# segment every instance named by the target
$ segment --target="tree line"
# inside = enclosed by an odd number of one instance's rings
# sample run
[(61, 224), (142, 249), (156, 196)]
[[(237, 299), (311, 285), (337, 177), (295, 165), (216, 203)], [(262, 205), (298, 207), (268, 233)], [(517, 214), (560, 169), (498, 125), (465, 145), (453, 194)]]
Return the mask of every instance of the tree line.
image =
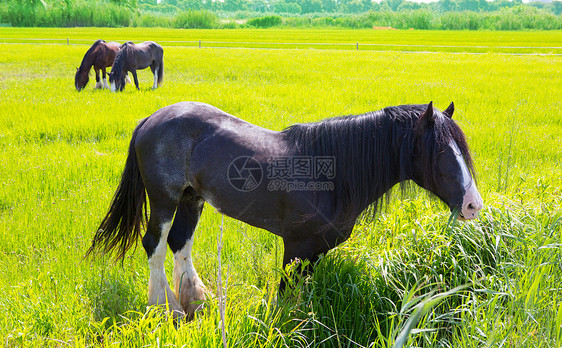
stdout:
[(121, 27), (133, 26), (140, 27), (201, 28), (288, 27), (312, 27), (370, 28), (376, 25), (402, 29), (473, 30), (523, 30), (530, 29), (547, 30), (562, 29), (562, 0), (549, 3), (524, 3), (520, 0), (498, 0), (490, 2), (486, 0), (441, 0), (431, 3), (418, 3), (401, 0), (383, 0), (379, 2), (368, 0), (163, 0), (157, 3), (157, 0), (0, 0), (0, 25), (48, 27), (82, 26)]
[(527, 6), (545, 10), (556, 15), (562, 14), (562, 1), (524, 3), (520, 0), (441, 0), (429, 3), (422, 3), (403, 0), (384, 0), (379, 2), (370, 0), (218, 0), (138, 0), (139, 7), (144, 10), (165, 13), (173, 13), (178, 11), (209, 10), (215, 12), (219, 11), (226, 12), (247, 12), (285, 14), (331, 14), (335, 13), (348, 14), (357, 14), (372, 11), (378, 12), (389, 11), (426, 10), (438, 12), (461, 12), (465, 11), (482, 12), (490, 12), (520, 6)]

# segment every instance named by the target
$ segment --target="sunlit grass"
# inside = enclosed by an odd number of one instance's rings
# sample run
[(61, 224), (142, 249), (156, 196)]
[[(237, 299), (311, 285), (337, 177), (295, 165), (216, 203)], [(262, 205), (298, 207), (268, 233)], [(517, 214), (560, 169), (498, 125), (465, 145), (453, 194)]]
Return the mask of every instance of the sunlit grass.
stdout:
[(202, 29), (180, 29), (174, 30), (159, 28), (19, 28), (0, 28), (0, 43), (24, 43), (91, 44), (96, 40), (102, 38), (108, 41), (117, 41), (122, 42), (130, 40), (136, 42), (150, 40), (157, 41), (166, 46), (212, 47), (272, 48), (277, 49), (330, 49), (353, 50), (450, 52), (462, 52), (485, 53), (493, 52), (531, 54), (562, 54), (562, 31), (479, 31), (437, 31), (415, 30), (381, 30), (359, 29), (355, 30), (335, 29), (234, 29), (224, 30)]
[[(165, 85), (153, 92), (151, 72), (139, 71), (141, 92), (128, 85), (123, 93), (94, 90), (92, 81), (80, 94), (73, 87), (73, 74), (88, 46), (3, 44), (0, 53), (0, 256), (0, 337), (7, 346), (77, 345), (82, 346), (120, 344), (124, 346), (180, 345), (216, 347), (221, 344), (216, 299), (210, 297), (207, 311), (192, 322), (178, 325), (154, 311), (146, 311), (147, 265), (141, 245), (126, 257), (123, 267), (109, 259), (82, 259), (94, 232), (106, 210), (121, 174), (131, 133), (137, 122), (163, 106), (186, 100), (206, 102), (263, 127), (279, 130), (293, 123), (314, 121), (335, 115), (368, 112), (390, 105), (433, 102), (440, 109), (455, 101), (455, 118), (465, 132), (474, 155), (480, 189), (486, 205), (480, 220), (447, 227), (448, 209), (417, 191), (393, 202), (372, 221), (360, 221), (351, 239), (321, 260), (313, 277), (297, 281), (294, 300), (279, 304), (276, 297), (283, 243), (274, 235), (225, 217), (222, 260), (228, 294), (226, 327), (230, 346), (363, 346), (392, 347), (429, 292), (438, 294), (465, 285), (469, 286), (448, 296), (421, 317), (409, 337), (412, 345), (463, 347), (498, 346), (554, 347), (560, 345), (562, 316), (560, 248), (562, 236), (561, 193), (562, 57), (546, 56), (469, 55), (465, 54), (305, 50), (205, 49), (164, 46)], [(207, 204), (196, 235), (194, 263), (211, 294), (217, 292), (216, 244), (221, 222), (220, 215)], [(123, 29), (96, 31), (105, 38), (172, 38), (178, 31)], [(200, 32), (227, 40), (261, 40), (260, 35), (283, 35), (283, 31), (244, 31)], [(40, 31), (0, 28), (1, 36), (36, 36)], [(467, 40), (487, 40), (488, 33), (466, 33)], [(98, 39), (77, 28), (74, 38)], [(297, 31), (285, 31), (287, 40), (301, 40)], [(415, 33), (425, 42), (433, 40), (433, 33)], [(522, 41), (531, 33), (508, 33)], [(545, 45), (560, 46), (555, 39), (544, 38)], [(168, 257), (165, 268), (171, 275), (172, 259)], [(184, 31), (181, 35), (199, 35), (197, 31)], [(397, 35), (389, 41), (401, 43)], [(323, 34), (311, 31), (302, 36)]]

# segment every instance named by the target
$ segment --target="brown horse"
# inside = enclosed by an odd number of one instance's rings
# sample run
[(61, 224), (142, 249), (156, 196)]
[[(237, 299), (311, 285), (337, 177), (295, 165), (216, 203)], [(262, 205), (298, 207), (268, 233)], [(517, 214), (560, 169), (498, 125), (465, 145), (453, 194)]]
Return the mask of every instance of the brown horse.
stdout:
[[(107, 43), (103, 40), (100, 39), (95, 42), (86, 53), (79, 68), (77, 70), (75, 77), (75, 86), (78, 92), (80, 91), (85, 87), (89, 80), (89, 71), (93, 65), (96, 75), (96, 83), (95, 88), (109, 88), (106, 78), (106, 67), (111, 67), (115, 59), (117, 52), (121, 49), (121, 44), (114, 42)], [(103, 84), (100, 78), (100, 69), (103, 74)]]

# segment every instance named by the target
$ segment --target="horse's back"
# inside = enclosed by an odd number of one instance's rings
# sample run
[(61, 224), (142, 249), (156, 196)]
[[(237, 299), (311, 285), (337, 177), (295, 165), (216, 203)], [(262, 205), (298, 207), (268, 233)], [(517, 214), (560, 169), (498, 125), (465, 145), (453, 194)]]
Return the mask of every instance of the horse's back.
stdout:
[(162, 46), (157, 43), (153, 41), (146, 41), (135, 45), (138, 48), (136, 49), (140, 49), (144, 51), (148, 51), (153, 52), (153, 54), (163, 55), (163, 50)]
[(163, 50), (162, 46), (153, 41), (147, 41), (137, 44), (132, 43), (134, 42), (128, 42), (123, 45), (122, 50), (125, 49), (125, 44), (132, 49), (133, 54), (134, 58), (131, 57), (134, 66), (138, 69), (144, 69), (151, 65), (155, 62), (157, 65), (161, 63), (163, 59)]
[(115, 52), (115, 53), (119, 51), (122, 45), (120, 43), (116, 42), (107, 42), (106, 45), (106, 47)]
[(163, 138), (165, 133), (168, 138), (189, 138), (194, 141), (198, 140), (203, 141), (210, 137), (216, 136), (221, 137), (228, 137), (238, 133), (242, 136), (264, 136), (267, 134), (278, 133), (252, 124), (208, 104), (196, 102), (180, 102), (162, 108), (151, 115), (141, 128), (139, 133), (139, 137), (145, 137), (151, 141), (168, 141)]

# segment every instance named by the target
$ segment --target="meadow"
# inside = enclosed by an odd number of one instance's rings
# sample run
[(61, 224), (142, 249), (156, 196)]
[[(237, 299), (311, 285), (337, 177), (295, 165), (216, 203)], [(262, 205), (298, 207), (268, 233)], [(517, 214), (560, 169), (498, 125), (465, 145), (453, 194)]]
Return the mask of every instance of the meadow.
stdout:
[[(436, 30), (432, 31), (404, 30), (391, 30), (293, 29), (276, 30), (272, 29), (237, 29), (221, 30), (205, 29), (173, 30), (161, 28), (115, 28), (110, 30), (112, 40), (123, 42), (129, 40), (136, 42), (148, 40), (156, 40), (164, 46), (199, 47), (200, 41), (203, 48), (230, 48), (320, 49), (394, 51), (470, 53), (560, 54), (562, 54), (562, 31), (504, 31), (500, 32), (490, 31), (485, 32), (465, 31), (461, 32)], [(45, 43), (91, 45), (95, 40), (106, 37), (108, 28), (70, 28), (62, 30), (55, 28), (20, 28), (16, 30), (0, 27), (0, 43)]]
[[(161, 29), (28, 29), (0, 28), (0, 342), (6, 346), (157, 346), (217, 347), (222, 345), (217, 295), (218, 283), (217, 241), (222, 227), (222, 283), (226, 293), (226, 335), (229, 347), (559, 347), (562, 343), (562, 67), (560, 32), (470, 32), (271, 30), (196, 31)], [(109, 257), (83, 258), (120, 178), (132, 130), (138, 121), (162, 107), (185, 100), (205, 102), (262, 127), (279, 130), (297, 122), (309, 122), (344, 114), (358, 114), (394, 105), (432, 102), (442, 110), (453, 100), (456, 106), (455, 119), (465, 132), (472, 152), (485, 207), (477, 221), (449, 223), (448, 209), (419, 190), (396, 195), (376, 217), (359, 221), (350, 240), (321, 258), (311, 278), (292, 278), (296, 290), (284, 301), (276, 299), (279, 277), (291, 271), (281, 269), (282, 242), (272, 234), (219, 214), (207, 204), (194, 239), (193, 261), (210, 294), (206, 309), (191, 322), (179, 323), (146, 307), (148, 269), (142, 245), (126, 255), (123, 265)], [(164, 86), (152, 91), (152, 73), (139, 71), (140, 92), (128, 85), (122, 94), (93, 89), (93, 78), (82, 93), (74, 89), (74, 73), (89, 45), (97, 38), (113, 41), (150, 39), (164, 44)], [(201, 40), (224, 42), (271, 42), (274, 49), (258, 49), (248, 44), (236, 49), (202, 47), (172, 43)], [(382, 49), (341, 49), (340, 44), (360, 41), (389, 44)], [(324, 46), (286, 47), (274, 42), (332, 43)], [(418, 43), (449, 48), (411, 52), (408, 46)], [(171, 280), (172, 254), (168, 253), (165, 267)]]

